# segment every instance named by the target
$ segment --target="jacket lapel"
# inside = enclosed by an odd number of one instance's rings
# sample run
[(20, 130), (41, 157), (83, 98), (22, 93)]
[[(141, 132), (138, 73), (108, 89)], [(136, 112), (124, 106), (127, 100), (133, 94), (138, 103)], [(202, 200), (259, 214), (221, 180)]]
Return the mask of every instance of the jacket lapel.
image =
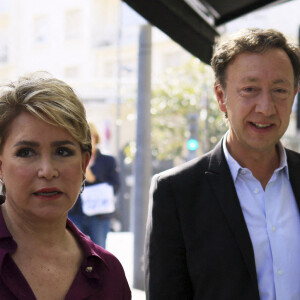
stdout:
[(300, 212), (300, 155), (287, 149), (286, 150), (287, 156), (287, 160), (290, 180), (294, 194), (299, 210)]
[(242, 255), (250, 273), (251, 277), (257, 285), (257, 280), (254, 255), (253, 249), (250, 237), (239, 201), (236, 192), (233, 180), (222, 149), (222, 140), (212, 152), (208, 170), (206, 176), (211, 187), (215, 195), (215, 197), (218, 201), (232, 231), (240, 248)]

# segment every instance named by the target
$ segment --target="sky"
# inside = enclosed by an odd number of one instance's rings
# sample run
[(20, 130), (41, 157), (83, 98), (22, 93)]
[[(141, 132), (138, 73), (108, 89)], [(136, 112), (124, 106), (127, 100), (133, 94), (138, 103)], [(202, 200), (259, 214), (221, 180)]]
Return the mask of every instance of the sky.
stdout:
[(272, 28), (277, 29), (289, 37), (294, 38), (298, 40), (300, 21), (300, 0), (293, 0), (282, 3), (274, 5), (261, 9), (239, 18), (226, 24), (225, 28), (219, 28), (221, 34), (223, 30), (229, 33), (233, 32), (245, 27), (249, 27)]

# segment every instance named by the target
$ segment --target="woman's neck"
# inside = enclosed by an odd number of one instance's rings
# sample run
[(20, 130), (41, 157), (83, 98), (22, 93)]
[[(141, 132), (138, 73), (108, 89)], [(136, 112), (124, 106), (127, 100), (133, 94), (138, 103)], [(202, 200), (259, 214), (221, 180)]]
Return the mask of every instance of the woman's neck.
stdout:
[(18, 244), (28, 241), (33, 242), (35, 239), (38, 243), (47, 245), (54, 244), (58, 242), (63, 241), (68, 233), (66, 226), (66, 222), (67, 216), (61, 218), (55, 221), (31, 219), (25, 216), (20, 216), (12, 211), (5, 203), (2, 206), (2, 213), (7, 227), (11, 234)]

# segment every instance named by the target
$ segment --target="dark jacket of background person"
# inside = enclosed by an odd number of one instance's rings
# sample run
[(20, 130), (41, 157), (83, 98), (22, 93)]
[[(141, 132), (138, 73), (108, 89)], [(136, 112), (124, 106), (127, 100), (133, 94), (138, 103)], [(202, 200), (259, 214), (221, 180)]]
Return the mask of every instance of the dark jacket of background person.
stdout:
[[(167, 299), (198, 300), (226, 299), (259, 300), (259, 296), (253, 249), (250, 238), (230, 171), (223, 152), (221, 141), (213, 151), (200, 158), (155, 176), (152, 182), (148, 225), (146, 239), (146, 291), (148, 291), (147, 299), (163, 300)], [(300, 154), (286, 149), (290, 180), (297, 203), (300, 208)], [(149, 273), (155, 274), (149, 281)]]
[[(107, 183), (113, 186), (115, 196), (120, 188), (120, 181), (119, 174), (117, 170), (117, 166), (115, 158), (113, 156), (107, 155), (102, 154), (100, 150), (97, 150), (97, 154), (95, 162), (91, 169), (93, 173), (96, 177), (96, 181), (91, 184), (86, 181), (86, 186), (92, 185), (100, 183)], [(74, 214), (83, 214), (82, 207), (81, 199), (80, 195), (77, 201), (72, 209), (69, 214), (71, 218)], [(108, 214), (98, 215), (104, 218), (109, 218), (114, 214), (112, 213)]]
[[(100, 214), (89, 216), (85, 215), (82, 209), (82, 200), (80, 195), (73, 209), (69, 213), (70, 218), (78, 227), (82, 232), (86, 234), (97, 244), (106, 249), (107, 234), (108, 235), (111, 226), (110, 222), (115, 212), (110, 213)], [(89, 168), (94, 177), (94, 181), (90, 182), (86, 181), (86, 186), (93, 185), (101, 183), (107, 183), (113, 186), (114, 192), (116, 194), (119, 188), (119, 175), (115, 158), (111, 156), (102, 154), (98, 148), (95, 153), (95, 159), (93, 165)]]

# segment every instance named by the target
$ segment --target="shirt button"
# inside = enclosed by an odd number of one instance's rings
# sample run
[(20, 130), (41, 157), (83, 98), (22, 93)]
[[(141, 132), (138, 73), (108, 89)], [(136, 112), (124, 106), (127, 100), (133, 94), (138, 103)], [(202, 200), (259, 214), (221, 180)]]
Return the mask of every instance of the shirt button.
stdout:
[(275, 232), (276, 231), (276, 227), (274, 226), (272, 226), (272, 231)]
[(93, 271), (93, 267), (91, 266), (87, 266), (89, 267), (86, 267), (85, 271), (89, 273)]
[(277, 273), (279, 274), (277, 275), (282, 275), (283, 273), (284, 272), (280, 269), (278, 269)]
[(246, 170), (243, 170), (242, 168), (241, 173), (243, 175), (245, 175), (246, 174)]
[(259, 189), (257, 188), (255, 188), (254, 191), (255, 194), (258, 194), (259, 193)]

